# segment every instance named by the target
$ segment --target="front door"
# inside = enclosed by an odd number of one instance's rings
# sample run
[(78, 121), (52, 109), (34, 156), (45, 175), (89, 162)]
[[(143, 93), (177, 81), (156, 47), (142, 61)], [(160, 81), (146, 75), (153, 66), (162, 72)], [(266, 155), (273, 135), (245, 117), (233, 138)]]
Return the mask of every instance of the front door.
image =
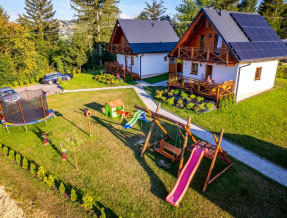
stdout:
[(206, 81), (209, 75), (210, 79), (212, 79), (212, 72), (213, 66), (211, 65), (206, 65), (205, 79)]

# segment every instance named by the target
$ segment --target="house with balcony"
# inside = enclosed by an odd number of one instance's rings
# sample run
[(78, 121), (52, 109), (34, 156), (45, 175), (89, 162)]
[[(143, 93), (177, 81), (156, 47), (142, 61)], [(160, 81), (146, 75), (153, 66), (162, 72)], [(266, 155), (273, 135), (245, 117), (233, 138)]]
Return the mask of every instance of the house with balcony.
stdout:
[(178, 74), (176, 65), (177, 61), (170, 63), (170, 72), (168, 86), (182, 88), (218, 101), (223, 96), (234, 93), (237, 101), (242, 100), (271, 89), (274, 84), (278, 61), (287, 57), (287, 47), (263, 17), (258, 14), (244, 13), (218, 10), (207, 8), (202, 8), (197, 15), (172, 51), (169, 57), (182, 61), (183, 65), (182, 74)]
[(167, 73), (169, 72), (169, 64), (168, 55), (178, 42), (178, 37), (168, 21), (146, 20), (118, 19), (115, 25), (108, 47), (108, 50), (117, 55), (117, 60), (113, 62), (105, 62), (105, 68), (107, 72), (113, 73), (122, 77), (126, 77), (128, 74), (132, 74), (134, 79), (141, 79)]

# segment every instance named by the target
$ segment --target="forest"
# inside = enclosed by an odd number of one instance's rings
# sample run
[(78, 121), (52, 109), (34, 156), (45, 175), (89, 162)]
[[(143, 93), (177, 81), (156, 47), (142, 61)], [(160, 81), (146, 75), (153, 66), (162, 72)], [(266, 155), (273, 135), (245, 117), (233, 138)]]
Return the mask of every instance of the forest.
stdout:
[[(25, 0), (25, 13), (19, 15), (17, 21), (10, 21), (9, 16), (4, 7), (0, 5), (0, 82), (1, 86), (20, 86), (40, 81), (44, 74), (55, 71), (75, 74), (90, 70), (101, 69), (105, 61), (114, 60), (115, 56), (106, 50), (116, 20), (120, 18), (119, 0), (70, 0), (71, 9), (75, 12), (74, 27), (71, 36), (67, 38), (61, 38), (59, 34), (59, 22), (56, 18), (52, 0)], [(257, 12), (265, 18), (282, 39), (287, 38), (287, 5), (286, 0), (262, 0), (258, 6), (257, 0), (218, 0), (214, 1), (210, 0), (184, 0), (178, 5), (176, 5), (176, 13), (172, 16), (166, 13), (165, 2), (161, 0), (151, 0), (145, 2), (146, 6), (135, 19), (168, 20), (172, 25), (178, 35), (181, 36), (196, 15), (200, 8), (205, 7), (227, 10), (253, 13)]]

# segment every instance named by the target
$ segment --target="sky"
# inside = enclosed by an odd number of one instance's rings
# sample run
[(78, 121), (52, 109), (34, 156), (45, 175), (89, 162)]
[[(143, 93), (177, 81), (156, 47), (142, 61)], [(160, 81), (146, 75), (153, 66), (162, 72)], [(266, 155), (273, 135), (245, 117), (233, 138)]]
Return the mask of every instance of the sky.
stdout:
[[(119, 6), (121, 13), (121, 18), (126, 18), (124, 19), (132, 18), (136, 17), (145, 7), (145, 1), (150, 2), (152, 0), (120, 0)], [(25, 0), (0, 0), (0, 6), (1, 4), (10, 16), (10, 21), (14, 21), (18, 18), (18, 14), (25, 13), (24, 6), (25, 8)], [(69, 20), (74, 18), (74, 12), (70, 6), (70, 0), (51, 0), (54, 6), (54, 10), (56, 10), (55, 18), (62, 20)], [(164, 6), (167, 8), (166, 13), (172, 17), (176, 12), (175, 7), (180, 4), (183, 0), (164, 0)]]

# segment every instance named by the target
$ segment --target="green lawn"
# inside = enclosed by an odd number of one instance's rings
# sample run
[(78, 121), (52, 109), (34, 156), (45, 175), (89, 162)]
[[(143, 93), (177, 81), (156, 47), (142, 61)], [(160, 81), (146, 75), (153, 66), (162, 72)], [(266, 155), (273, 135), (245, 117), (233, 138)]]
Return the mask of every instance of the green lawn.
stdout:
[[(219, 133), (221, 129), (225, 130), (224, 137), (257, 154), (287, 169), (287, 133), (287, 116), (286, 112), (287, 106), (287, 79), (276, 78), (275, 88), (270, 91), (251, 98), (241, 102), (228, 109), (216, 110), (203, 114), (197, 113), (187, 110), (183, 110), (166, 104), (162, 104), (162, 107), (186, 119), (190, 116), (193, 123), (202, 127), (212, 132)], [(160, 87), (146, 87), (147, 90), (153, 97), (155, 92)]]
[(144, 79), (143, 79), (144, 81), (149, 83), (152, 84), (163, 81), (168, 80), (169, 76), (169, 74), (167, 73), (165, 74), (164, 74), (157, 76), (152, 77)]
[[(7, 134), (4, 128), (0, 128), (0, 142), (12, 148), (37, 164), (43, 166), (58, 179), (78, 189), (80, 193), (91, 193), (94, 198), (96, 207), (104, 207), (108, 217), (120, 216), (127, 217), (254, 217), (283, 217), (287, 212), (287, 189), (241, 163), (233, 159), (234, 166), (209, 186), (206, 193), (201, 192), (211, 160), (204, 160), (196, 173), (188, 190), (183, 199), (181, 208), (176, 208), (165, 202), (165, 198), (176, 182), (178, 163), (173, 163), (148, 149), (144, 158), (139, 158), (140, 146), (136, 145), (138, 141), (144, 139), (151, 123), (136, 123), (132, 129), (126, 130), (122, 126), (127, 122), (119, 118), (111, 119), (100, 112), (105, 102), (121, 98), (125, 103), (126, 110), (135, 113), (134, 104), (143, 106), (143, 104), (132, 88), (124, 90), (108, 90), (96, 92), (69, 93), (52, 96), (54, 108), (58, 113), (58, 117), (50, 119), (47, 126), (43, 123), (29, 126), (27, 134), (22, 127), (10, 127), (10, 134)], [(15, 165), (0, 156), (0, 174), (9, 176), (1, 176), (0, 183), (10, 187), (9, 191), (16, 194), (12, 196), (20, 201), (23, 196), (27, 196), (29, 202), (32, 198), (35, 203), (34, 208), (41, 208), (51, 215), (61, 217), (66, 215), (70, 211), (70, 217), (77, 216), (81, 213), (83, 217), (86, 212), (76, 211), (80, 204), (66, 202), (64, 199), (61, 205), (57, 194), (47, 188), (45, 184), (33, 178)], [(76, 172), (74, 168), (74, 162), (72, 154), (68, 151), (69, 161), (63, 162), (59, 153), (59, 142), (65, 147), (66, 139), (78, 136), (81, 151), (77, 153), (80, 171)], [(92, 110), (92, 136), (87, 136), (88, 124), (82, 110), (87, 107)], [(51, 146), (42, 146), (41, 131), (50, 132)], [(178, 131), (176, 126), (164, 122), (162, 124), (175, 139)], [(218, 160), (214, 171), (218, 171), (223, 165)], [(171, 167), (164, 167), (160, 165), (160, 160), (164, 160)], [(155, 128), (151, 141), (156, 139), (157, 128)], [(52, 201), (55, 196), (56, 201)]]
[[(99, 71), (91, 71), (84, 73), (74, 75), (74, 78), (69, 81), (65, 81), (60, 85), (65, 89), (70, 90), (77, 89), (94, 88), (107, 87), (112, 85), (109, 85), (102, 83), (99, 82), (94, 79), (95, 75), (100, 74), (101, 70), (97, 70)], [(121, 86), (130, 85), (134, 83), (131, 83), (122, 82), (112, 86)]]

